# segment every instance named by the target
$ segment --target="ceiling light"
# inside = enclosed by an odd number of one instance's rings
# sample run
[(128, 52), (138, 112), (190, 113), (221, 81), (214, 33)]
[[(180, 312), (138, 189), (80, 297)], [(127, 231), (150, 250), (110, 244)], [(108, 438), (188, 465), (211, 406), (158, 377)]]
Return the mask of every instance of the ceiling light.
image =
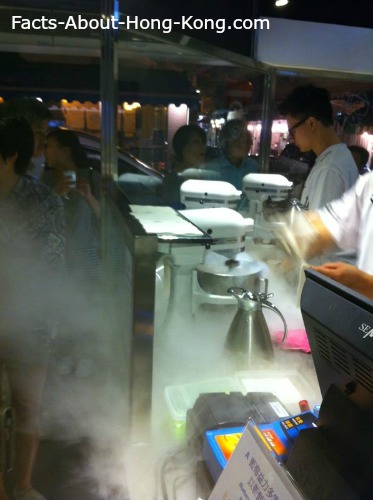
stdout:
[(287, 5), (289, 3), (288, 0), (276, 0), (275, 5), (277, 7), (279, 7)]

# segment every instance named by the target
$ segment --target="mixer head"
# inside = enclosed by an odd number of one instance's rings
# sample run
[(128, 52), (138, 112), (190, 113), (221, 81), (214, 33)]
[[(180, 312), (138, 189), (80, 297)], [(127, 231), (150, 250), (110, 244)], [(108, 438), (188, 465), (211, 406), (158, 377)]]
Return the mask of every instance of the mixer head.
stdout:
[(235, 209), (242, 193), (235, 188), (232, 184), (224, 181), (195, 179), (190, 179), (181, 184), (180, 192), (181, 202), (185, 205), (187, 209), (200, 208), (208, 208), (225, 207)]
[(281, 201), (287, 198), (294, 184), (285, 177), (279, 174), (255, 173), (250, 173), (243, 178), (243, 191), (249, 200), (254, 199), (264, 201), (268, 200), (275, 201)]
[(246, 219), (240, 214), (233, 209), (221, 207), (215, 208), (206, 208), (190, 210), (182, 210), (180, 213), (212, 238), (213, 242), (212, 249), (217, 252), (222, 251), (231, 251), (231, 254), (234, 255), (244, 250), (245, 244), (245, 236), (252, 230), (253, 224), (253, 219)]

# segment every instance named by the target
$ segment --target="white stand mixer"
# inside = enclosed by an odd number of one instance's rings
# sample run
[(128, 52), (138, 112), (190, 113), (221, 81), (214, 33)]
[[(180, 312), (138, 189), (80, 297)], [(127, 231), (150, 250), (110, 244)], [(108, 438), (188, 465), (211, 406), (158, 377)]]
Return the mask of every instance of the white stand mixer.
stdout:
[(237, 204), (241, 197), (241, 191), (239, 191), (231, 184), (225, 181), (193, 179), (189, 179), (182, 184), (180, 188), (180, 199), (187, 209), (212, 208), (221, 207), (236, 209)]
[(212, 238), (211, 242), (204, 247), (195, 243), (160, 245), (159, 251), (164, 254), (168, 254), (172, 268), (173, 294), (183, 295), (184, 300), (192, 296), (192, 314), (194, 315), (201, 304), (235, 304), (235, 299), (226, 291), (233, 286), (250, 289), (254, 292), (260, 292), (260, 285), (255, 278), (261, 276), (265, 267), (261, 254), (255, 262), (246, 251), (247, 239), (261, 238), (269, 240), (273, 239), (273, 225), (263, 217), (263, 203), (268, 200), (281, 201), (286, 199), (292, 187), (292, 183), (282, 176), (274, 174), (248, 174), (243, 180), (244, 191), (249, 200), (249, 218), (245, 218), (230, 206), (236, 208), (242, 193), (227, 182), (211, 180), (189, 179), (183, 183), (180, 190), (181, 198), (187, 209), (178, 212)]
[(284, 176), (277, 174), (268, 174), (252, 173), (247, 175), (243, 179), (243, 191), (246, 195), (249, 201), (249, 209), (248, 214), (254, 221), (254, 227), (252, 235), (252, 239), (261, 239), (264, 241), (270, 241), (273, 237), (272, 230), (274, 227), (274, 223), (265, 219), (263, 207), (265, 202), (269, 201), (274, 202), (280, 202), (287, 199), (294, 184)]
[(262, 263), (250, 261), (249, 255), (244, 253), (246, 236), (252, 229), (253, 219), (245, 219), (237, 212), (228, 208), (207, 208), (192, 210), (183, 210), (179, 212), (212, 238), (212, 245), (205, 250), (203, 261), (192, 272), (192, 311), (194, 315), (201, 304), (236, 304), (228, 292), (228, 288), (232, 286), (251, 286), (254, 290), (258, 289), (260, 283), (255, 280), (260, 277), (263, 269)]
[(246, 238), (252, 233), (254, 221), (253, 217), (245, 218), (236, 210), (242, 197), (242, 193), (227, 181), (190, 179), (183, 183), (180, 189), (181, 202), (187, 207), (179, 212), (214, 239), (211, 248), (206, 250), (203, 261), (192, 272), (192, 309), (194, 315), (201, 304), (234, 304), (232, 297), (227, 291), (231, 286), (251, 288), (259, 293), (259, 284), (255, 279), (263, 272), (263, 264), (259, 262), (254, 262), (245, 251)]

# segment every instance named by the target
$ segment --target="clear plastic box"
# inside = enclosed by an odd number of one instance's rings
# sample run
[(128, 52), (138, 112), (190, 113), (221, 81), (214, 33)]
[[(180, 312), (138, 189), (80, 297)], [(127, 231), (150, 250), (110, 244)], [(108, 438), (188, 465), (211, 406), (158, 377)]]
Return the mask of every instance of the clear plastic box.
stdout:
[(188, 409), (192, 408), (199, 395), (203, 393), (224, 392), (222, 393), (239, 392), (246, 394), (249, 392), (271, 392), (286, 406), (289, 411), (295, 413), (299, 412), (299, 401), (304, 400), (308, 400), (311, 410), (315, 403), (319, 402), (318, 396), (303, 376), (297, 370), (254, 370), (245, 372), (237, 372), (234, 377), (229, 377), (207, 380), (191, 383), (166, 387), (164, 393), (167, 406), (173, 419), (180, 422), (185, 421)]
[(298, 403), (302, 400), (307, 400), (311, 408), (316, 401), (316, 396), (315, 392), (303, 376), (297, 370), (256, 370), (258, 371), (237, 372), (235, 376), (240, 385), (240, 390), (245, 394), (249, 392), (271, 392), (291, 411), (295, 410), (299, 411)]
[(164, 389), (165, 397), (168, 408), (174, 420), (178, 421), (182, 421), (186, 420), (186, 414), (188, 410), (193, 407), (195, 402), (200, 394), (205, 393), (224, 392), (222, 393), (238, 392), (242, 392), (242, 387), (238, 379), (226, 377), (217, 379), (205, 380), (198, 382), (181, 385), (169, 386)]

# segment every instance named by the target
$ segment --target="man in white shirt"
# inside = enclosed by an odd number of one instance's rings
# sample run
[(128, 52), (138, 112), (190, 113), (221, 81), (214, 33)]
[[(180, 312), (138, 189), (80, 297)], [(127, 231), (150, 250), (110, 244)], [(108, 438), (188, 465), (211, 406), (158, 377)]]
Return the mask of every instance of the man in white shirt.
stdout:
[(279, 107), (279, 112), (288, 119), (289, 135), (302, 152), (313, 151), (318, 157), (307, 179), (302, 193), (301, 202), (307, 209), (314, 210), (320, 208), (334, 199), (338, 198), (356, 182), (358, 176), (358, 172), (352, 155), (345, 144), (341, 143), (333, 127), (333, 111), (327, 90), (313, 85), (296, 87)]
[(343, 250), (354, 250), (357, 254), (357, 262), (356, 266), (342, 262), (330, 262), (313, 268), (317, 271), (364, 295), (373, 300), (373, 255), (372, 251), (373, 231), (373, 173), (369, 173), (364, 176), (360, 176), (354, 186), (344, 193), (342, 197), (329, 203), (320, 210), (311, 212), (307, 215), (316, 233), (309, 245), (305, 244), (307, 257), (314, 255), (336, 246)]

